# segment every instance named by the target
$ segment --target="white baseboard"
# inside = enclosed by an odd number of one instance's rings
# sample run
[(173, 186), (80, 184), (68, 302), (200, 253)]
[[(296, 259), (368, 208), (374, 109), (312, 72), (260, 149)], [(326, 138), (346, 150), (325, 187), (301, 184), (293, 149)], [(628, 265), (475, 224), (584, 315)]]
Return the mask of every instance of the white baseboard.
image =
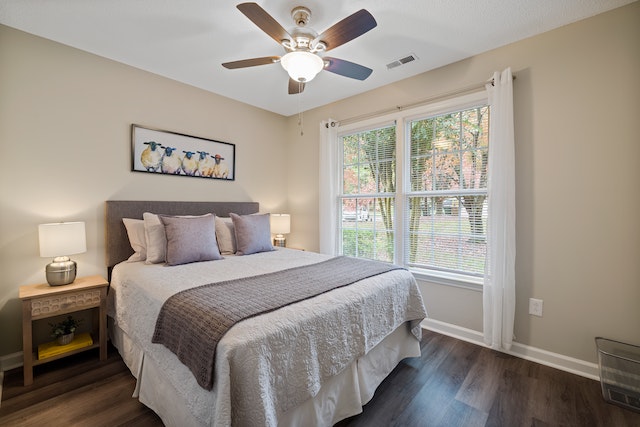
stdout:
[[(581, 360), (560, 354), (514, 342), (510, 350), (508, 351), (499, 350), (505, 353), (551, 367), (598, 381), (599, 381), (599, 370), (597, 364)], [(432, 319), (425, 319), (422, 323), (423, 328), (475, 344), (486, 347), (482, 333), (477, 331), (461, 327)]]
[(0, 372), (4, 372), (9, 370), (23, 366), (23, 355), (22, 351), (17, 352), (6, 355), (0, 357)]

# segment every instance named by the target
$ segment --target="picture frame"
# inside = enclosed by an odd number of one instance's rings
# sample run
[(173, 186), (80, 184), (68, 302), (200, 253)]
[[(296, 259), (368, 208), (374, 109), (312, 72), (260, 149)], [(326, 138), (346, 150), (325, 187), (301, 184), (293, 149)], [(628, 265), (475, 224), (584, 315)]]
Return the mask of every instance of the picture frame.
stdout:
[(169, 131), (145, 127), (132, 123), (131, 130), (131, 157), (132, 171), (140, 172), (209, 179), (235, 181), (235, 144)]

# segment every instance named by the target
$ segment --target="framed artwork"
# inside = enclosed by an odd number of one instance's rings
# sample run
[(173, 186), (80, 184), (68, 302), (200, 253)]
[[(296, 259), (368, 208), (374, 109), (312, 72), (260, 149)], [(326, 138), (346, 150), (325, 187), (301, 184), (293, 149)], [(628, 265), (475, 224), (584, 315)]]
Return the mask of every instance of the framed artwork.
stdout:
[(167, 131), (147, 128), (134, 124), (132, 124), (132, 171), (223, 180), (235, 180), (235, 144), (224, 142)]

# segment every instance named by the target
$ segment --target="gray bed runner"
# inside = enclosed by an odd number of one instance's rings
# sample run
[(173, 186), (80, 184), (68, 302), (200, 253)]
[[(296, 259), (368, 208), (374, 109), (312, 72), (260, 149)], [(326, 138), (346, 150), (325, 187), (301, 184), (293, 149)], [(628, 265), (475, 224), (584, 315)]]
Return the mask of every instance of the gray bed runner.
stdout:
[(213, 376), (216, 347), (221, 338), (235, 323), (247, 318), (272, 311), (290, 304), (304, 300), (340, 287), (402, 267), (386, 263), (341, 256), (314, 264), (261, 275), (209, 284), (183, 291), (172, 296), (164, 303), (157, 320), (152, 342), (162, 344), (176, 354), (180, 361), (192, 371), (199, 385), (208, 390), (213, 389)]

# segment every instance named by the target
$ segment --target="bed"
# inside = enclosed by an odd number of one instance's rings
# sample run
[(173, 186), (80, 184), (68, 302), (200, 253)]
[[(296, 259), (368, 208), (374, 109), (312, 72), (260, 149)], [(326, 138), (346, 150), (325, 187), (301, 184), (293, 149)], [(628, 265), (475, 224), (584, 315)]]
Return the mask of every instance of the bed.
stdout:
[(260, 208), (256, 202), (186, 202), (106, 201), (106, 257), (110, 281), (108, 304), (110, 338), (137, 381), (134, 396), (157, 413), (167, 426), (298, 426), (307, 425), (328, 426), (362, 411), (362, 406), (372, 398), (376, 388), (403, 358), (420, 356), (420, 322), (427, 314), (418, 287), (412, 275), (404, 269), (394, 269), (238, 322), (222, 336), (216, 348), (211, 390), (201, 386), (193, 371), (179, 360), (179, 356), (162, 344), (153, 342), (156, 322), (164, 305), (176, 296), (211, 283), (249, 280), (259, 276), (273, 278), (292, 270), (312, 268), (334, 260), (330, 256), (284, 248), (275, 248), (246, 255), (222, 254), (222, 259), (208, 261), (180, 263), (170, 266), (169, 252), (164, 262), (152, 264), (138, 258), (123, 219), (141, 221), (146, 213), (197, 217), (211, 213), (217, 218), (236, 225), (239, 233), (242, 222), (228, 221), (230, 215), (253, 221)]

